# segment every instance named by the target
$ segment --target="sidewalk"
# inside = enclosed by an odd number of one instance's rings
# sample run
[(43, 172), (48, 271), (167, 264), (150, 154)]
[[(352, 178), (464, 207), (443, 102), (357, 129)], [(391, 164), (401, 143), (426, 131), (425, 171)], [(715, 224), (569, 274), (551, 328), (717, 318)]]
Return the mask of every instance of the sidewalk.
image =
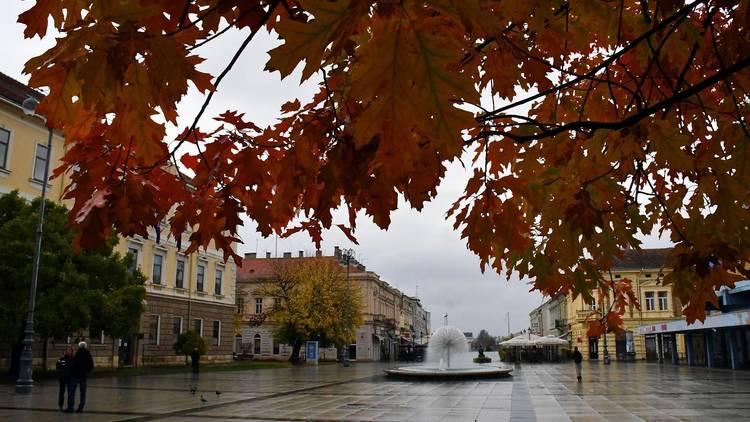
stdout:
[(57, 409), (57, 382), (41, 382), (35, 386), (33, 394), (26, 396), (14, 395), (12, 386), (0, 385), (0, 421), (112, 421), (116, 420), (169, 421), (267, 420), (316, 421), (349, 420), (406, 421), (641, 421), (750, 421), (750, 372), (666, 366), (640, 362), (609, 365), (584, 362), (583, 383), (576, 382), (572, 364), (525, 365), (515, 368), (513, 377), (505, 379), (456, 382), (412, 382), (388, 379), (382, 375), (383, 364), (359, 363), (347, 368), (335, 365), (233, 372), (218, 372), (201, 374), (195, 395), (190, 394), (191, 378), (190, 374), (173, 374), (91, 379), (85, 414), (62, 414)]

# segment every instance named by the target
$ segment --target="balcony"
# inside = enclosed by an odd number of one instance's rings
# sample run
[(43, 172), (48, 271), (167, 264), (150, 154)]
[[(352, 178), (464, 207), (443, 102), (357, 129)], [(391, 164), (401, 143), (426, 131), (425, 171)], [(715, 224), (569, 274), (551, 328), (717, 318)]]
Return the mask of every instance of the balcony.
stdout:
[(558, 330), (563, 330), (561, 331), (567, 330), (568, 326), (568, 322), (567, 319), (556, 319), (554, 323), (554, 328)]

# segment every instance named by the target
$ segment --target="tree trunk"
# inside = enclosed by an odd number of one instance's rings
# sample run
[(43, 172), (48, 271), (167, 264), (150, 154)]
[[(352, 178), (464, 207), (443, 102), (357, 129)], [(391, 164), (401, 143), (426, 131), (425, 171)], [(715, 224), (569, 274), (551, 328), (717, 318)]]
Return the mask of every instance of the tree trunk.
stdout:
[(292, 352), (289, 358), (289, 363), (290, 361), (293, 365), (297, 365), (300, 363), (299, 354), (300, 351), (302, 346), (302, 342), (300, 338), (297, 338), (294, 340)]
[(49, 337), (46, 335), (42, 337), (42, 369), (45, 373), (47, 370), (48, 347), (48, 343)]

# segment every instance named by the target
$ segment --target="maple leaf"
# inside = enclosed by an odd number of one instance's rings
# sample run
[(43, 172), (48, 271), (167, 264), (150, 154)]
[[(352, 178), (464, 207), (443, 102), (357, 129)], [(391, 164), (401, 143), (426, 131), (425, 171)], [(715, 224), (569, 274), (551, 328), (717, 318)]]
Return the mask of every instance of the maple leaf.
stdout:
[(357, 24), (357, 20), (366, 14), (368, 10), (368, 2), (363, 0), (339, 0), (335, 1), (321, 0), (298, 0), (301, 7), (313, 16), (313, 21), (304, 23), (293, 19), (283, 19), (274, 27), (285, 43), (269, 52), (270, 58), (266, 65), (266, 70), (273, 71), (278, 70), (283, 78), (289, 75), (302, 60), (306, 61), (301, 78), (302, 82), (319, 70), (323, 61), (328, 57), (335, 55), (342, 48), (343, 44), (355, 31)]

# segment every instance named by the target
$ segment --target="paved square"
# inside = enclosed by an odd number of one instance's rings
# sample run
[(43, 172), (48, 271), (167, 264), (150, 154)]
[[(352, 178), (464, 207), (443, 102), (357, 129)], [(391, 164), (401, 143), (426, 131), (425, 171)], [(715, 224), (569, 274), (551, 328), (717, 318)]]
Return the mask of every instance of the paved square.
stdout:
[(516, 366), (513, 377), (504, 379), (449, 382), (416, 382), (388, 379), (381, 373), (386, 365), (375, 363), (360, 363), (348, 368), (332, 365), (236, 372), (203, 373), (197, 382), (198, 394), (192, 395), (189, 390), (193, 382), (189, 374), (90, 379), (86, 414), (61, 414), (57, 408), (57, 385), (54, 381), (37, 384), (31, 396), (14, 395), (12, 385), (0, 385), (0, 421), (202, 421), (326, 421), (339, 420), (362, 421), (525, 421), (552, 422), (579, 421), (750, 421), (750, 372), (694, 368), (642, 363), (614, 363), (609, 366), (585, 362), (583, 383), (576, 382), (572, 364), (539, 364)]

